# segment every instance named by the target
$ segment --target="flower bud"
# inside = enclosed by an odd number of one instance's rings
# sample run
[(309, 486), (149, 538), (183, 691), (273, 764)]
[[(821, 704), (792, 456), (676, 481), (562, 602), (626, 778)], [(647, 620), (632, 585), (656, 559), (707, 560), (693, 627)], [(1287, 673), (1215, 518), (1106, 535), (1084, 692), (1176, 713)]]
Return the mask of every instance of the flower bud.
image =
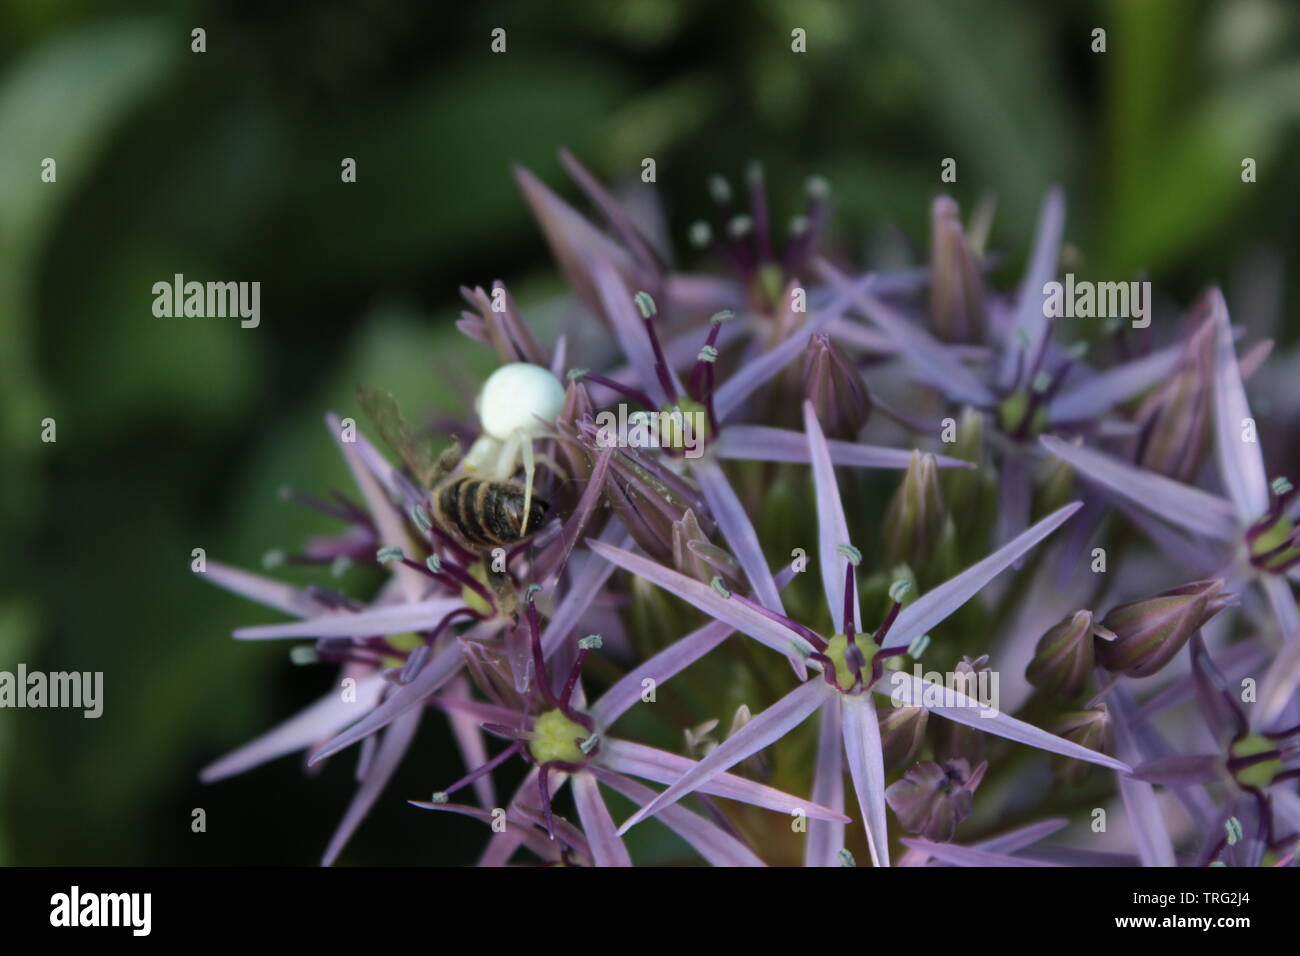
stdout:
[[(1106, 755), (1113, 756), (1115, 751), (1115, 737), (1113, 724), (1107, 706), (1103, 703), (1092, 709), (1062, 714), (1051, 728), (1052, 732), (1079, 745)], [(1053, 759), (1053, 764), (1059, 777), (1067, 782), (1077, 782), (1094, 769), (1094, 765), (1081, 761), (1063, 757)]]
[[(940, 722), (936, 752), (946, 760), (962, 759), (971, 764), (982, 760), (987, 748), (987, 737), (984, 732), (959, 721), (944, 720)], [(989, 665), (989, 655), (983, 655), (977, 658), (964, 657), (955, 667), (951, 679), (951, 685), (954, 690), (974, 700), (984, 703), (984, 692), (987, 691), (988, 703), (996, 707), (996, 683), (981, 685), (980, 673), (990, 672), (990, 680), (997, 679)]]
[(672, 534), (673, 566), (679, 571), (700, 581), (707, 583), (720, 576), (724, 586), (731, 590), (742, 589), (745, 578), (743, 571), (727, 551), (711, 543), (701, 528), (693, 510), (687, 509), (682, 518), (672, 524)]
[(978, 343), (984, 340), (986, 322), (983, 283), (961, 222), (957, 203), (949, 196), (938, 196), (932, 206), (930, 324), (936, 336), (947, 342)]
[(904, 479), (888, 505), (884, 521), (884, 540), (887, 559), (893, 563), (904, 562), (919, 571), (927, 566), (939, 546), (944, 527), (945, 514), (939, 487), (939, 474), (933, 455), (914, 450)]
[(922, 760), (909, 769), (902, 779), (890, 785), (885, 792), (886, 800), (897, 816), (901, 825), (908, 831), (934, 841), (945, 842), (952, 839), (957, 825), (970, 815), (973, 805), (973, 792), (978, 786), (988, 765), (983, 762), (972, 772), (966, 759), (958, 759), (941, 764)]
[(1039, 641), (1036, 652), (1026, 671), (1028, 681), (1041, 690), (1068, 698), (1078, 697), (1087, 684), (1095, 661), (1093, 614), (1086, 610), (1079, 610), (1048, 630)]
[(895, 706), (892, 702), (878, 701), (877, 708), (885, 767), (889, 770), (897, 769), (912, 760), (924, 742), (929, 712), (922, 706)]
[(1115, 633), (1117, 639), (1096, 645), (1097, 660), (1106, 670), (1134, 677), (1146, 677), (1160, 670), (1204, 624), (1228, 604), (1230, 596), (1222, 593), (1223, 579), (1214, 579), (1190, 583), (1142, 600), (1122, 605), (1111, 610), (1102, 621), (1102, 626)]
[(806, 397), (812, 402), (823, 430), (828, 437), (854, 441), (870, 417), (871, 403), (861, 374), (840, 352), (826, 335), (818, 333), (810, 338), (806, 351)]
[(1171, 375), (1141, 403), (1136, 414), (1140, 432), (1133, 448), (1137, 465), (1184, 482), (1192, 482), (1201, 465), (1210, 437), (1210, 413), (1212, 393), (1212, 374), (1216, 323), (1206, 321), (1185, 342), (1178, 364)]

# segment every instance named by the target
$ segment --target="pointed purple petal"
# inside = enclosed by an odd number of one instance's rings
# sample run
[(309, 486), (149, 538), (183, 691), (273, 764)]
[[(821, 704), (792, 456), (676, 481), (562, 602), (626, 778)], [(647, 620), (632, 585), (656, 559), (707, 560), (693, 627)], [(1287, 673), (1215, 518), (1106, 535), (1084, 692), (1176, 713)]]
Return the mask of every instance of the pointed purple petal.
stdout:
[[(767, 865), (747, 846), (717, 825), (676, 804), (661, 810), (655, 816), (700, 853), (703, 858), (714, 866), (725, 867), (762, 867)], [(642, 807), (656, 797), (656, 792), (628, 778), (599, 767), (593, 767), (592, 772), (600, 781)]]
[(361, 719), (312, 754), (307, 761), (309, 766), (371, 735), (411, 709), (422, 705), (425, 700), (463, 667), (464, 659), (459, 646), (453, 645), (438, 652), (409, 684), (401, 686)]
[(1264, 468), (1261, 449), (1253, 428), (1250, 441), (1244, 440), (1244, 422), (1251, 417), (1235, 352), (1227, 307), (1221, 292), (1216, 289), (1211, 292), (1212, 321), (1216, 322), (1214, 381), (1214, 413), (1215, 445), (1221, 478), (1242, 522), (1249, 523), (1262, 515), (1269, 506), (1269, 488)]
[[(711, 447), (711, 453), (719, 458), (745, 460), (808, 463), (810, 456), (806, 434), (796, 431), (760, 425), (729, 425), (721, 431), (718, 441)], [(829, 439), (826, 443), (833, 464), (841, 466), (906, 470), (910, 462), (912, 453), (910, 449), (900, 449)], [(934, 455), (936, 466), (943, 468), (973, 468), (972, 463), (940, 455)]]
[(918, 838), (905, 838), (901, 841), (908, 847), (925, 853), (942, 863), (953, 866), (978, 868), (995, 867), (1053, 867), (1061, 864), (1007, 855), (987, 850), (961, 846), (949, 843), (938, 843)]
[(854, 696), (841, 695), (844, 734), (844, 745), (851, 776), (863, 817), (873, 866), (890, 866), (885, 796), (885, 773), (883, 763), (883, 753), (876, 710), (869, 695)]
[(1068, 826), (1069, 820), (1062, 818), (1053, 818), (1023, 827), (976, 843), (975, 848), (1002, 853), (1014, 853), (1021, 849), (1032, 845)]
[(279, 757), (311, 746), (321, 739), (352, 723), (375, 706), (386, 683), (380, 674), (376, 673), (356, 682), (355, 701), (345, 700), (341, 689), (335, 688), (315, 703), (266, 733), (202, 769), (199, 775), (202, 782), (209, 783), (232, 776)]
[(388, 783), (409, 746), (421, 716), (420, 711), (410, 711), (394, 721), (387, 729), (363, 780), (330, 842), (322, 860), (322, 866), (331, 866)]
[[(1171, 867), (1176, 865), (1172, 841), (1152, 784), (1124, 773), (1119, 773), (1118, 783), (1136, 849), (1143, 865), (1149, 867)], [(1139, 763), (1142, 758), (1129, 726), (1127, 713), (1131, 712), (1131, 703), (1121, 688), (1114, 686), (1108, 695), (1112, 705), (1109, 709), (1115, 732), (1117, 753), (1127, 761)]]
[(715, 394), (715, 408), (718, 419), (723, 421), (760, 387), (771, 379), (797, 357), (803, 354), (812, 335), (823, 330), (831, 321), (842, 314), (855, 296), (870, 286), (876, 277), (869, 275), (843, 289), (827, 306), (818, 312), (787, 338), (774, 347), (746, 364), (720, 385)]
[(238, 628), (234, 633), (234, 638), (256, 640), (313, 637), (359, 637), (400, 634), (433, 628), (447, 613), (465, 605), (459, 598), (437, 598), (424, 601), (370, 609), (358, 612), (338, 612), (291, 623)]
[(724, 537), (747, 576), (759, 601), (765, 608), (784, 614), (784, 609), (777, 588), (754, 528), (733, 488), (716, 462), (707, 456), (692, 462), (692, 470), (698, 482), (703, 496)]
[(711, 587), (643, 557), (598, 541), (592, 541), (588, 546), (608, 562), (631, 572), (683, 599), (712, 617), (725, 622), (741, 632), (784, 655), (789, 655), (792, 644), (811, 654), (812, 646), (795, 632), (737, 601), (722, 597)]
[(1040, 521), (992, 554), (935, 588), (923, 594), (900, 612), (885, 642), (885, 649), (908, 646), (915, 638), (928, 632), (966, 603), (995, 577), (1034, 547), (1063, 523), (1082, 506), (1080, 502), (1074, 502), (1059, 509)]
[[(843, 812), (729, 773), (721, 773), (698, 788), (699, 792), (760, 807), (789, 815), (799, 811), (810, 820), (830, 820), (842, 823), (850, 820)], [(606, 738), (602, 743), (598, 758), (600, 764), (612, 770), (664, 784), (675, 783), (696, 766), (696, 762), (688, 758), (620, 739)]]
[(1133, 466), (1104, 453), (1085, 447), (1077, 447), (1053, 436), (1043, 435), (1039, 440), (1052, 453), (1074, 467), (1083, 477), (1130, 501), (1135, 505), (1161, 518), (1193, 532), (1225, 541), (1236, 541), (1241, 531), (1233, 504), (1223, 499), (1153, 472)]
[[(1012, 337), (1019, 331), (1027, 338), (1028, 344), (1024, 351), (1028, 356), (1037, 356), (1050, 329), (1044, 308), (1044, 286), (1055, 278), (1059, 260), (1065, 220), (1065, 204), (1063, 192), (1058, 188), (1052, 188), (1045, 199), (1040, 214), (1033, 250), (1020, 286), (1012, 326), (1007, 332)], [(1008, 389), (1017, 384), (1015, 380), (1018, 365), (1016, 348), (1006, 348), (999, 382)]]
[[(840, 704), (829, 698), (819, 710), (820, 722), (812, 797), (815, 802), (842, 812), (844, 805), (843, 758), (844, 749)], [(845, 844), (845, 825), (834, 821), (811, 820), (808, 825), (804, 863), (805, 867), (837, 867), (841, 865), (839, 854)]]
[[(961, 364), (950, 349), (882, 301), (869, 294), (854, 295), (855, 306), (896, 343), (899, 355), (925, 383), (940, 390), (954, 401), (985, 407), (996, 404), (996, 398), (974, 373)], [(847, 288), (847, 279), (828, 263), (819, 260), (818, 268), (823, 277), (842, 290)]]
[(620, 835), (664, 806), (672, 805), (747, 757), (769, 746), (801, 723), (822, 704), (829, 689), (826, 683), (815, 678), (798, 687), (752, 719), (698, 762), (650, 803), (633, 814), (619, 829)]
[[(331, 433), (342, 453), (354, 480), (364, 499), (369, 513), (376, 526), (382, 547), (400, 547), (404, 553), (411, 550), (411, 542), (407, 535), (404, 516), (400, 513), (365, 464), (358, 451), (356, 443), (343, 440), (341, 423), (335, 415), (330, 414), (325, 417)], [(409, 600), (419, 600), (426, 591), (426, 579), (417, 571), (402, 564), (395, 564), (392, 571), (402, 587)]]
[(300, 618), (319, 613), (325, 609), (309, 592), (273, 579), (216, 562), (209, 561), (205, 572), (199, 572), (199, 576), (222, 588), (261, 604)]
[(627, 674), (605, 692), (590, 708), (589, 713), (598, 728), (604, 731), (641, 699), (644, 679), (654, 680), (656, 686), (662, 684), (716, 647), (736, 630), (727, 622), (715, 621), (700, 628), (666, 648)]
[[(922, 706), (930, 712), (986, 732), (1042, 750), (1126, 772), (1131, 769), (1126, 763), (1075, 743), (1002, 713), (961, 693), (900, 670), (886, 675), (872, 688), (875, 692), (891, 698), (898, 705)], [(939, 703), (927, 702), (927, 691), (931, 701), (943, 701)]]
[[(818, 529), (819, 563), (827, 604), (833, 620), (837, 620), (839, 615), (845, 615), (845, 576), (843, 569), (845, 560), (838, 550), (841, 545), (850, 544), (849, 534), (832, 462), (812, 402), (804, 400), (803, 414), (813, 476)], [(855, 633), (862, 633), (860, 605), (854, 593), (852, 602)]]
[(1054, 424), (1085, 421), (1097, 418), (1116, 406), (1126, 402), (1159, 383), (1177, 366), (1183, 349), (1181, 343), (1163, 348), (1142, 358), (1114, 366), (1075, 386), (1064, 388), (1048, 405), (1049, 420)]
[(626, 848), (616, 831), (608, 810), (599, 792), (599, 785), (594, 776), (588, 773), (576, 773), (572, 779), (572, 787), (577, 811), (590, 846), (595, 864), (599, 867), (630, 867), (632, 863)]

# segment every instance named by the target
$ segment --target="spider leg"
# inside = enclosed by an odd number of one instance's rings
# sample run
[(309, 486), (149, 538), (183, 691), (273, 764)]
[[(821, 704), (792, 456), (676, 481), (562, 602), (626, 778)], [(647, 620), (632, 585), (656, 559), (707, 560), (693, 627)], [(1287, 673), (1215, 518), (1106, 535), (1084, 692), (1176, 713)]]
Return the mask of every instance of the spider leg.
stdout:
[(527, 532), (528, 521), (530, 514), (533, 484), (535, 475), (535, 463), (534, 452), (531, 438), (524, 437), (522, 444), (523, 457), (525, 472), (525, 497), (523, 509), (523, 519), (520, 529), (520, 537), (524, 536)]

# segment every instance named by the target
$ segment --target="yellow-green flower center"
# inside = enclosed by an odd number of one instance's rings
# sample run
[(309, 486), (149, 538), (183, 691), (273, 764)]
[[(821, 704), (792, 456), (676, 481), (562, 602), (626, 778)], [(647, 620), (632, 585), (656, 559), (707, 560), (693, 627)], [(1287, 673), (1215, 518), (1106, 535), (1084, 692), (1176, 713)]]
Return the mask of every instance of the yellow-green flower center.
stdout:
[(540, 764), (555, 761), (577, 764), (585, 762), (586, 757), (579, 744), (590, 736), (586, 729), (556, 708), (545, 712), (536, 719), (529, 746), (530, 753)]
[[(411, 652), (424, 643), (424, 639), (414, 633), (399, 634), (387, 636), (384, 642), (396, 652)], [(384, 655), (382, 659), (383, 666), (389, 668), (402, 667), (405, 661), (401, 656), (395, 655)]]
[[(848, 643), (847, 636), (837, 634), (830, 639), (825, 654), (835, 666), (835, 682), (840, 689), (846, 692), (852, 692), (856, 678), (855, 673), (847, 661)], [(877, 650), (876, 646), (867, 635), (858, 635), (855, 639), (855, 644), (864, 659), (862, 666), (864, 684), (869, 682), (873, 659)]]
[(683, 395), (678, 397), (674, 404), (666, 408), (661, 416), (661, 433), (659, 438), (661, 446), (670, 449), (697, 449), (703, 447), (709, 440), (709, 426), (706, 406), (687, 396)]
[[(1268, 787), (1283, 769), (1283, 765), (1281, 759), (1271, 759), (1256, 763), (1235, 772), (1236, 779), (1243, 785), (1262, 789)], [(1276, 750), (1276, 744), (1261, 734), (1249, 734), (1232, 745), (1230, 753), (1235, 758), (1246, 758)]]

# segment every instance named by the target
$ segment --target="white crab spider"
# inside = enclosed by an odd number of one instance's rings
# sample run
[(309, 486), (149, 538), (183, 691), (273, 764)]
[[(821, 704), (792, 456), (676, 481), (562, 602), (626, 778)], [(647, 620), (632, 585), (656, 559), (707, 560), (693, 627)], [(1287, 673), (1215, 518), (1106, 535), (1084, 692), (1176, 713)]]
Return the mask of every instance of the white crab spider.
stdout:
[(492, 480), (507, 480), (516, 471), (521, 455), (525, 473), (524, 523), (520, 530), (521, 535), (526, 531), (536, 464), (539, 458), (554, 469), (555, 464), (544, 456), (534, 455), (533, 440), (542, 436), (563, 409), (566, 392), (557, 377), (544, 367), (528, 363), (511, 363), (499, 367), (486, 380), (475, 402), (482, 430), (481, 434), (471, 447), (464, 460), (466, 471), (485, 471)]

